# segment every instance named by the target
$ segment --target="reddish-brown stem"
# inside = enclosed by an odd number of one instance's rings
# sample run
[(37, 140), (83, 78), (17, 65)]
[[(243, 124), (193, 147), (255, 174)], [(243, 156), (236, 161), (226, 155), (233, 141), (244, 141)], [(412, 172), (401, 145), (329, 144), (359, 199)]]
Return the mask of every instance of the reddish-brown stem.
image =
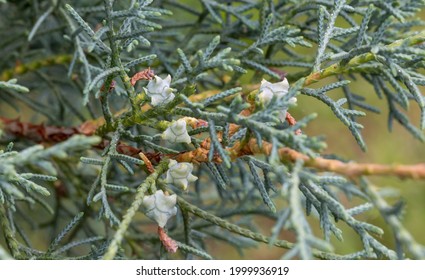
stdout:
[(162, 227), (158, 226), (158, 235), (160, 240), (164, 247), (168, 252), (173, 253), (177, 252), (178, 246), (176, 242), (171, 238), (170, 238)]
[[(296, 121), (294, 117), (288, 112), (286, 112), (286, 119), (289, 125), (292, 126), (296, 124)], [(297, 135), (303, 134), (302, 133), (301, 129), (297, 129), (295, 132), (296, 136)]]
[(137, 73), (134, 75), (133, 76), (130, 81), (133, 86), (135, 85), (137, 81), (142, 80), (151, 80), (154, 76), (154, 71), (149, 68), (147, 69), (146, 69)]
[[(321, 171), (330, 171), (352, 178), (364, 175), (375, 175), (396, 176), (402, 178), (420, 179), (425, 180), (425, 163), (410, 165), (389, 165), (368, 163), (342, 162), (337, 160), (321, 158), (322, 157), (311, 158), (295, 150), (285, 147), (278, 150), (281, 162), (294, 162), (298, 160), (302, 160), (305, 166)], [(0, 117), (0, 124), (5, 132), (11, 135), (28, 139), (40, 143), (56, 143), (64, 141), (76, 134), (92, 135), (96, 128), (96, 124), (92, 122), (87, 122), (77, 127), (69, 127), (47, 126), (43, 124), (34, 124), (22, 122), (17, 119), (11, 119)], [(162, 157), (166, 156), (171, 157), (179, 161), (199, 163), (208, 161), (208, 154), (210, 146), (210, 139), (206, 138), (197, 149), (180, 153), (175, 155), (166, 155), (159, 153), (151, 152), (143, 152), (143, 154), (151, 164), (156, 165)], [(231, 148), (227, 149), (233, 160), (245, 155), (270, 154), (272, 145), (264, 140), (260, 148), (255, 139), (251, 139), (243, 145), (237, 143)], [(117, 152), (134, 157), (140, 157), (141, 149), (120, 142), (117, 146)], [(104, 149), (108, 144), (109, 140), (104, 140), (95, 148)], [(230, 130), (231, 134), (235, 133), (239, 128), (237, 125), (231, 125)], [(220, 163), (221, 159), (218, 157), (214, 157), (215, 162)]]

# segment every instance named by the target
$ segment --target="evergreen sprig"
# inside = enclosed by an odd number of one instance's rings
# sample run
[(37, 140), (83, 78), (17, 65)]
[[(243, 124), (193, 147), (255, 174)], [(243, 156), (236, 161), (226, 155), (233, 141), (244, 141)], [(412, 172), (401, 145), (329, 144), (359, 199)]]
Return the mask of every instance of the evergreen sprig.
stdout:
[[(425, 165), (389, 165), (342, 160), (338, 155), (325, 155), (326, 139), (303, 132), (307, 128), (318, 124), (315, 113), (294, 118), (295, 107), (309, 106), (311, 97), (321, 101), (346, 127), (365, 152), (367, 139), (362, 133), (366, 113), (380, 113), (380, 109), (371, 104), (369, 94), (373, 92), (386, 103), (389, 129), (395, 120), (420, 141), (425, 141), (425, 98), (421, 92), (425, 79), (422, 71), (425, 65), (425, 32), (416, 30), (425, 24), (415, 16), (425, 8), (425, 0), (407, 0), (222, 1), (216, 0), (110, 1), (35, 1), (23, 0), (1, 4), (0, 83), (0, 221), (5, 244), (0, 244), (0, 259), (81, 259), (172, 258), (162, 249), (177, 250), (177, 258), (216, 258), (208, 249), (208, 241), (214, 239), (231, 245), (240, 253), (260, 242), (282, 249), (282, 258), (359, 259), (384, 258), (388, 259), (425, 258), (425, 249), (402, 224), (403, 202), (388, 203), (385, 194), (366, 178), (370, 175), (394, 176), (419, 180), (425, 179)], [(142, 213), (141, 203), (161, 189), (164, 196), (176, 195), (177, 212), (157, 234), (144, 224), (156, 224)], [(373, 210), (378, 211), (394, 236), (395, 246), (381, 238), (385, 231), (364, 218)], [(347, 238), (347, 226), (362, 243), (349, 254), (341, 255), (334, 245)], [(30, 241), (40, 236), (39, 228), (47, 229), (53, 238), (46, 241), (46, 251), (35, 249)], [(258, 226), (256, 217), (269, 219), (275, 224), (268, 229)], [(282, 232), (295, 234), (292, 242), (279, 239)], [(26, 108), (20, 119), (12, 112)], [(419, 108), (419, 118), (409, 111), (413, 107)], [(190, 184), (182, 190), (178, 184), (186, 181)], [(25, 204), (42, 206), (28, 210)], [(355, 88), (360, 82), (366, 90)], [(66, 224), (58, 234), (57, 227)], [(314, 229), (316, 223), (322, 232)]]

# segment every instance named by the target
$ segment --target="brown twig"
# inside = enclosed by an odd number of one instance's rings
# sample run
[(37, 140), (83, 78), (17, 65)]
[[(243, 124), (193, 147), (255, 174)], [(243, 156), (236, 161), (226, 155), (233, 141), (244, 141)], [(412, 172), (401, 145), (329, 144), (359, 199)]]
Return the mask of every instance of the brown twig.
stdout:
[(154, 76), (154, 71), (149, 68), (147, 69), (146, 69), (137, 73), (134, 75), (133, 76), (130, 81), (133, 86), (135, 85), (137, 81), (142, 80), (151, 80)]
[(425, 179), (425, 165), (424, 163), (412, 165), (388, 165), (368, 163), (359, 163), (351, 162), (347, 163), (336, 160), (326, 159), (319, 157), (315, 158), (311, 158), (296, 151), (288, 148), (282, 148), (279, 152), (281, 159), (286, 159), (294, 162), (299, 159), (303, 160), (306, 166), (312, 167), (319, 170), (325, 171), (329, 171), (344, 175), (348, 177), (352, 178), (364, 175), (376, 175), (380, 176), (385, 175), (394, 175), (401, 178), (421, 179)]
[(169, 237), (165, 231), (162, 227), (158, 226), (158, 235), (160, 240), (167, 252), (173, 253), (177, 252), (178, 246), (176, 242), (176, 241)]
[[(297, 151), (286, 147), (278, 149), (279, 158), (283, 162), (295, 162), (300, 159), (304, 162), (304, 166), (313, 168), (322, 171), (334, 172), (345, 176), (352, 179), (356, 177), (365, 175), (390, 176), (396, 176), (400, 178), (407, 178), (425, 180), (425, 163), (412, 165), (391, 165), (367, 163), (360, 163), (350, 162), (346, 163), (338, 160), (328, 159), (320, 157), (312, 158)], [(250, 155), (263, 154), (270, 155), (272, 148), (272, 144), (265, 141), (263, 141), (261, 149), (255, 139), (251, 139), (247, 144), (242, 146), (237, 144), (231, 149), (228, 150), (234, 159), (244, 155)]]
[(35, 142), (61, 142), (66, 140), (72, 136), (76, 134), (86, 134), (82, 131), (77, 127), (69, 127), (47, 126), (43, 124), (34, 124), (30, 123), (22, 122), (18, 119), (11, 119), (0, 117), (0, 121), (3, 125), (3, 130), (7, 133), (19, 137), (34, 141)]
[[(412, 165), (392, 165), (365, 163), (359, 163), (351, 162), (347, 163), (336, 160), (321, 158), (322, 157), (311, 158), (295, 150), (285, 147), (278, 150), (279, 157), (282, 162), (294, 162), (298, 160), (303, 160), (305, 166), (316, 169), (319, 171), (327, 171), (334, 172), (352, 178), (364, 175), (396, 176), (402, 178), (420, 179), (425, 180), (425, 163)], [(22, 122), (17, 119), (8, 119), (0, 116), (0, 122), (3, 123), (3, 130), (7, 133), (16, 136), (25, 138), (36, 142), (51, 143), (55, 143), (64, 141), (75, 134), (82, 134), (89, 135), (93, 134), (96, 128), (96, 122), (87, 122), (77, 127), (67, 127), (47, 126), (43, 124), (34, 124)], [(163, 156), (169, 156), (180, 162), (192, 162), (197, 163), (208, 162), (208, 155), (210, 147), (210, 138), (206, 138), (197, 149), (180, 153), (175, 155), (164, 155), (160, 153), (155, 153), (143, 152), (147, 159), (154, 165), (158, 163)], [(255, 139), (250, 139), (246, 144), (237, 143), (232, 147), (227, 149), (233, 161), (234, 160), (245, 155), (270, 154), (272, 146), (269, 142), (263, 141), (261, 149)], [(117, 152), (135, 157), (140, 157), (141, 149), (120, 142), (117, 146)], [(228, 133), (231, 135), (239, 129), (239, 126), (232, 124)], [(96, 148), (103, 149), (109, 142), (106, 139), (96, 146)], [(216, 154), (213, 160), (216, 164), (222, 161)]]
[[(288, 112), (286, 112), (286, 119), (289, 125), (292, 126), (296, 124), (296, 121), (294, 117)], [(297, 129), (295, 132), (296, 136), (297, 135), (303, 134), (302, 133), (301, 129)]]
[[(89, 136), (94, 134), (94, 132), (98, 126), (98, 122), (94, 121), (88, 121), (76, 127), (68, 127), (50, 126), (43, 124), (34, 124), (20, 121), (19, 119), (9, 119), (4, 117), (0, 117), (0, 127), (8, 134), (17, 137), (26, 139), (37, 143), (52, 144), (62, 142), (77, 134), (81, 134)], [(137, 158), (142, 151), (141, 149), (120, 142), (117, 146), (117, 152), (123, 154)], [(159, 163), (162, 156), (160, 153), (150, 152), (144, 152), (144, 154), (148, 159), (150, 161), (156, 164)], [(103, 141), (94, 147), (99, 149), (103, 149), (110, 143), (105, 138)]]
[(140, 152), (139, 155), (140, 157), (144, 162), (147, 169), (150, 173), (154, 173), (155, 171), (155, 170), (151, 162), (146, 155), (142, 152)]

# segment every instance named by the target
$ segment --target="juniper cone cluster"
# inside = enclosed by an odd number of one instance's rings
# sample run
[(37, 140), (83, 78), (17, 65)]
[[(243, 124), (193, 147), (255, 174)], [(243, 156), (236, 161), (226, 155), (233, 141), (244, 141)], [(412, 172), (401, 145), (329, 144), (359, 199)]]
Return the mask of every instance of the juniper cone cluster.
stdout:
[[(64, 0), (0, 0), (0, 102), (1, 151), (0, 156), (0, 258), (31, 259), (199, 259), (226, 258), (226, 254), (218, 256), (211, 253), (211, 240), (229, 244), (240, 252), (263, 243), (279, 248), (282, 258), (323, 259), (425, 259), (425, 249), (404, 226), (402, 219), (403, 203), (388, 202), (385, 192), (368, 179), (369, 174), (425, 180), (425, 165), (387, 165), (379, 163), (357, 163), (323, 155), (327, 139), (307, 134), (304, 127), (322, 125), (314, 121), (316, 114), (295, 118), (290, 114), (295, 106), (305, 106), (297, 96), (320, 100), (343, 123), (362, 149), (366, 151), (359, 117), (380, 112), (367, 101), (375, 93), (388, 107), (388, 123), (397, 122), (420, 141), (424, 141), (425, 99), (419, 88), (425, 85), (425, 32), (418, 14), (425, 6), (423, 0), (260, 0), (254, 1), (200, 0), (186, 1), (164, 0), (88, 1)], [(347, 231), (354, 232), (362, 247), (347, 254), (335, 249), (333, 245), (346, 241)], [(366, 221), (370, 212), (378, 213), (387, 225), (386, 231)], [(353, 84), (372, 85), (373, 89), (364, 93), (355, 90)], [(346, 97), (336, 100), (332, 90), (341, 90)], [(409, 119), (407, 111), (412, 108), (419, 112)], [(383, 235), (393, 237), (394, 243), (384, 242)], [(266, 219), (272, 226), (261, 226)]]

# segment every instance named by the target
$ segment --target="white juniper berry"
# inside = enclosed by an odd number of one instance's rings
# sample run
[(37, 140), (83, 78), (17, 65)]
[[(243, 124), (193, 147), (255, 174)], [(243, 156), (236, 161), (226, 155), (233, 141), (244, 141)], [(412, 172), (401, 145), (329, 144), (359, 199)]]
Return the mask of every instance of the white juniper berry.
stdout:
[(171, 124), (162, 134), (162, 138), (172, 143), (185, 143), (189, 144), (191, 143), (191, 139), (187, 131), (186, 122), (184, 119), (179, 119)]
[[(285, 77), (282, 81), (275, 83), (271, 83), (268, 81), (264, 79), (261, 82), (260, 88), (259, 91), (260, 92), (258, 96), (260, 101), (265, 105), (267, 106), (275, 95), (278, 98), (280, 98), (287, 94), (288, 94), (289, 88), (289, 84), (286, 78)], [(292, 102), (290, 103), (296, 103), (297, 99), (293, 96), (290, 101)]]
[[(271, 83), (264, 79), (261, 82), (258, 97), (259, 101), (266, 106), (268, 106), (274, 96), (278, 99), (283, 97), (288, 94), (289, 88), (289, 83), (285, 77), (282, 81), (275, 83)], [(279, 113), (279, 119), (283, 122), (286, 117), (286, 107)], [(293, 96), (289, 101), (290, 103), (295, 104), (298, 100)]]
[(193, 169), (193, 165), (190, 163), (182, 162), (184, 163), (178, 163), (178, 162), (174, 160), (170, 160), (169, 164), (169, 168), (167, 172), (166, 183), (171, 184), (184, 190), (186, 190), (188, 186), (189, 183), (196, 181), (199, 178), (191, 174)]
[(146, 210), (145, 211), (146, 216), (153, 220), (157, 222), (160, 227), (164, 227), (169, 219), (174, 216), (177, 212), (176, 201), (177, 198), (175, 194), (171, 195), (167, 195), (161, 190), (156, 190), (155, 194), (146, 196), (143, 199), (142, 204)]
[(166, 104), (172, 101), (175, 97), (174, 93), (174, 89), (170, 87), (171, 80), (171, 76), (169, 74), (164, 80), (160, 77), (155, 75), (153, 79), (149, 81), (149, 82), (146, 88), (144, 88), (145, 91), (148, 96), (151, 97), (151, 104), (152, 106), (156, 106)]

